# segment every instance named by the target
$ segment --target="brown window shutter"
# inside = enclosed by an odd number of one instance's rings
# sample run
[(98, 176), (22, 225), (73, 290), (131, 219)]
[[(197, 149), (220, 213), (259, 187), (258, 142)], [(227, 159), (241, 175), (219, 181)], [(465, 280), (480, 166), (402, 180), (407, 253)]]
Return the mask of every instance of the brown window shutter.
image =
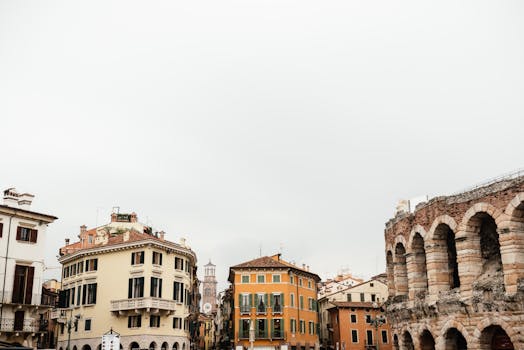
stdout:
[(28, 267), (27, 268), (27, 278), (25, 296), (25, 304), (31, 304), (32, 298), (33, 281), (34, 275), (34, 267), (30, 266)]
[(20, 284), (21, 280), (21, 278), (20, 277), (25, 275), (25, 268), (24, 266), (16, 265), (15, 268), (15, 275), (13, 289), (12, 302), (15, 303), (21, 303), (22, 301), (21, 295), (22, 293)]
[(38, 232), (36, 229), (31, 229), (30, 234), (30, 242), (36, 243), (37, 242), (37, 238)]
[(0, 239), (2, 237), (3, 229), (3, 223), (0, 223)]
[(21, 238), (21, 233), (22, 227), (18, 226), (17, 229), (16, 240), (20, 240)]

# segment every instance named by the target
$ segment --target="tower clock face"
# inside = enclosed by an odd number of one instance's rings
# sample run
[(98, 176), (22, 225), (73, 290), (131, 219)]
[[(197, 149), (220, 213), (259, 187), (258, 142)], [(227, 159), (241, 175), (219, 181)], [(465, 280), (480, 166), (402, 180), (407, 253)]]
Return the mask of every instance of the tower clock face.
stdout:
[(205, 303), (203, 306), (203, 310), (206, 314), (207, 313), (211, 312), (212, 307), (210, 303)]

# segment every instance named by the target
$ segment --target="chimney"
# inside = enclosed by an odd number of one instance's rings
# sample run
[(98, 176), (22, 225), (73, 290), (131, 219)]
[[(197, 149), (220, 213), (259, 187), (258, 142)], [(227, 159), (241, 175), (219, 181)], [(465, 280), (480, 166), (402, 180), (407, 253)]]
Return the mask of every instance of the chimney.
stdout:
[(112, 213), (111, 216), (111, 222), (116, 222), (117, 220), (117, 213)]
[(159, 234), (160, 240), (164, 240), (165, 234), (165, 232), (164, 231), (160, 231)]
[(9, 188), (5, 190), (4, 191), (3, 204), (7, 206), (14, 207), (18, 207), (18, 198), (19, 196), (15, 188)]
[(309, 265), (307, 265), (306, 268), (307, 271), (309, 271)]
[(20, 208), (28, 210), (30, 207), (31, 206), (34, 195), (28, 193), (24, 193), (20, 195), (19, 196), (18, 201), (18, 205)]
[(133, 211), (130, 215), (130, 222), (132, 223), (136, 223), (137, 221), (137, 214), (134, 212)]
[(68, 244), (69, 246), (70, 240), (69, 238), (65, 238), (65, 243), (66, 247)]
[(82, 234), (86, 232), (87, 231), (87, 227), (86, 225), (82, 225), (81, 227), (80, 225), (80, 234)]
[(305, 270), (306, 268), (306, 266), (303, 262), (302, 267), (302, 269)]

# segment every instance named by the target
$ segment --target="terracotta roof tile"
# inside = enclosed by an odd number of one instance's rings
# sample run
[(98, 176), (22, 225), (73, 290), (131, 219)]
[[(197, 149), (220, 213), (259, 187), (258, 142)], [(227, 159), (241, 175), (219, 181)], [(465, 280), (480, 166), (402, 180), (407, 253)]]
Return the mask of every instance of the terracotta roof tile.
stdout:
[(331, 303), (337, 307), (344, 308), (374, 308), (373, 303), (371, 302), (339, 302), (335, 301)]

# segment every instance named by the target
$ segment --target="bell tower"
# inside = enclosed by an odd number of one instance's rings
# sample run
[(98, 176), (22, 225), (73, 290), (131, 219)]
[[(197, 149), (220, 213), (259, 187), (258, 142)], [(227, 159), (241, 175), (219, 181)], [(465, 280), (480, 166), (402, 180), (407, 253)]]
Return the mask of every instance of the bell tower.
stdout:
[(210, 314), (216, 312), (217, 301), (216, 298), (217, 293), (216, 288), (217, 290), (216, 271), (216, 266), (210, 262), (204, 266), (204, 274), (205, 272), (204, 280), (202, 284), (203, 288), (202, 309), (203, 313)]

